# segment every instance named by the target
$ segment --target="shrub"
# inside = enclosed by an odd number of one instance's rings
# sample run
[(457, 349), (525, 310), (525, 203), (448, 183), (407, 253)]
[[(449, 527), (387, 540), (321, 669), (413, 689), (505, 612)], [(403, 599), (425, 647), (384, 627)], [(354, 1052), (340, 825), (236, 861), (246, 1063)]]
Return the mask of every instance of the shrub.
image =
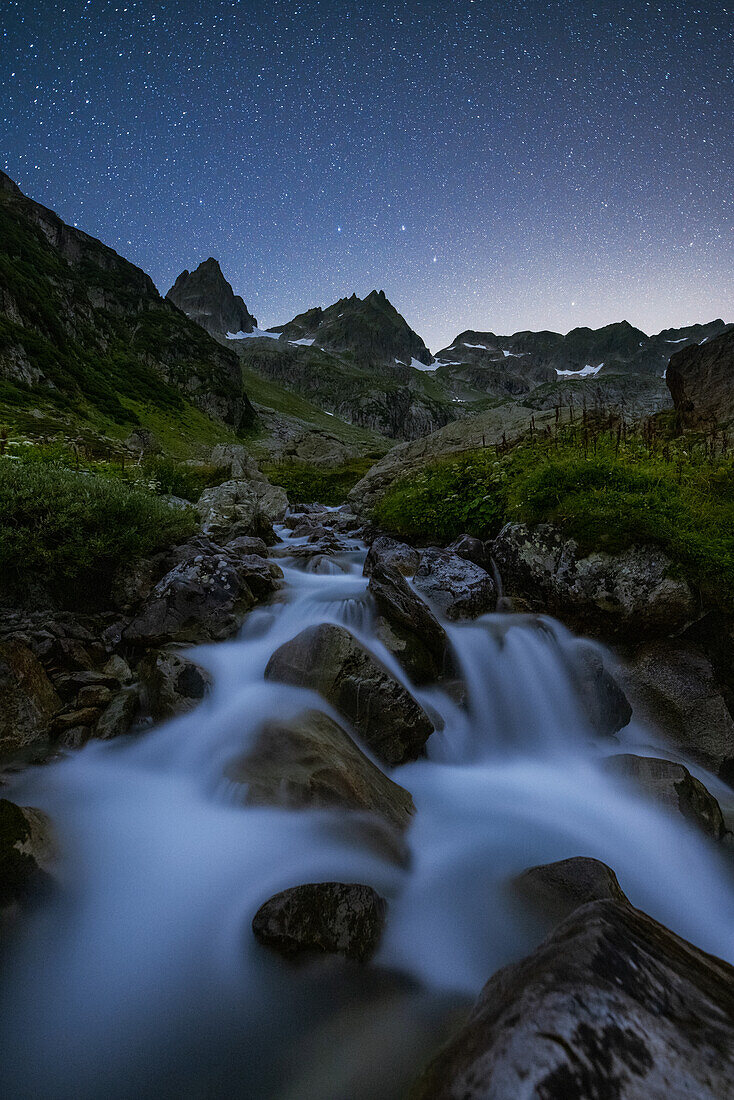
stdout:
[(110, 583), (116, 568), (134, 563), (136, 559), (186, 539), (194, 532), (196, 525), (192, 511), (175, 511), (150, 493), (115, 479), (41, 463), (21, 463), (8, 458), (0, 460), (0, 592), (4, 597), (21, 598), (29, 591), (41, 588), (60, 601), (73, 595), (76, 602), (106, 603)]
[(265, 470), (266, 475), (274, 483), (284, 488), (290, 500), (297, 502), (316, 502), (328, 505), (337, 505), (343, 503), (351, 489), (364, 475), (374, 462), (374, 456), (356, 458), (338, 467), (327, 468), (307, 463), (291, 461), (271, 466)]

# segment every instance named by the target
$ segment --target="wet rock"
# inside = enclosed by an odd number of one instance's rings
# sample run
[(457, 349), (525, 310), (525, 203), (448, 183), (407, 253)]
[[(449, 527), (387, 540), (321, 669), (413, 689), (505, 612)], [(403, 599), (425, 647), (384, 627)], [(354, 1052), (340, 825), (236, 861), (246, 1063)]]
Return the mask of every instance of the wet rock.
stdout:
[(256, 913), (252, 923), (253, 933), (260, 943), (290, 957), (306, 952), (338, 954), (365, 962), (376, 950), (385, 923), (386, 903), (370, 886), (328, 882), (299, 886), (284, 890), (268, 900)]
[(535, 608), (552, 614), (581, 631), (608, 638), (638, 638), (673, 633), (694, 616), (696, 604), (688, 583), (674, 574), (672, 563), (660, 549), (648, 546), (634, 547), (618, 555), (598, 552), (582, 557), (574, 540), (564, 538), (550, 526), (542, 525), (532, 528), (519, 524), (507, 524), (492, 543), (492, 555), (497, 565), (505, 593), (529, 599)]
[(304, 630), (272, 655), (265, 671), (266, 678), (312, 689), (318, 692), (348, 720), (373, 752), (390, 766), (417, 758), (434, 727), (428, 716), (406, 689), (343, 627), (330, 624), (321, 624)]
[(660, 758), (642, 757), (632, 754), (620, 754), (607, 758), (604, 762), (604, 770), (628, 780), (652, 799), (671, 811), (679, 813), (713, 839), (722, 839), (727, 831), (719, 803), (701, 782), (691, 774), (684, 765)]
[(345, 731), (327, 715), (314, 710), (304, 712), (290, 721), (270, 722), (263, 728), (251, 750), (228, 769), (228, 777), (248, 785), (246, 802), (253, 805), (268, 804), (285, 806), (291, 808), (336, 806), (376, 814), (398, 829), (406, 828), (415, 809), (409, 793), (382, 773), (361, 751)]
[(283, 578), (283, 573), (278, 564), (256, 554), (239, 554), (239, 548), (234, 544), (228, 544), (227, 551), (236, 561), (238, 573), (258, 600), (263, 600), (269, 597), (273, 592), (277, 591)]
[(624, 663), (618, 674), (638, 719), (658, 728), (669, 742), (692, 759), (730, 782), (734, 779), (734, 720), (718, 682), (710, 657), (701, 646), (682, 638), (651, 642), (624, 653)]
[(496, 593), (493, 580), (484, 569), (452, 552), (432, 548), (423, 551), (414, 580), (416, 588), (443, 614), (451, 620), (474, 619), (480, 615), (494, 610), (496, 602)]
[(379, 563), (396, 569), (405, 576), (414, 576), (420, 562), (420, 553), (412, 547), (387, 536), (380, 536), (372, 542), (365, 560), (363, 572), (365, 576), (370, 576), (375, 566)]
[(626, 696), (614, 678), (605, 666), (604, 659), (599, 650), (591, 643), (578, 641), (574, 647), (573, 677), (583, 713), (593, 731), (600, 736), (612, 736), (628, 724), (632, 716), (632, 709)]
[(54, 718), (52, 724), (52, 734), (61, 736), (65, 731), (74, 727), (86, 727), (90, 728), (95, 724), (101, 713), (101, 709), (97, 707), (77, 707), (73, 705), (58, 713)]
[(372, 568), (368, 588), (374, 599), (378, 613), (376, 628), (377, 635), (398, 660), (414, 682), (419, 684), (434, 681), (450, 668), (450, 650), (446, 633), (429, 608), (413, 590), (404, 577), (395, 567), (377, 561)]
[(208, 673), (192, 661), (172, 650), (163, 650), (146, 655), (138, 669), (147, 694), (148, 707), (154, 720), (163, 721), (191, 711), (201, 702), (212, 684)]
[(620, 887), (614, 871), (601, 861), (588, 857), (574, 857), (538, 866), (527, 869), (510, 882), (513, 892), (552, 926), (565, 919), (575, 910), (589, 902), (607, 899), (620, 902), (628, 901)]
[(54, 850), (49, 819), (39, 810), (29, 807), (21, 807), (6, 799), (0, 799), (0, 917), (10, 907), (24, 902), (39, 884), (53, 859)]
[(96, 737), (106, 740), (112, 739), (129, 733), (137, 716), (140, 699), (138, 685), (130, 685), (119, 691), (98, 719), (96, 730)]
[(41, 750), (48, 741), (52, 719), (61, 708), (61, 701), (38, 659), (28, 647), (19, 641), (8, 639), (0, 643), (0, 760)]
[(255, 536), (245, 536), (241, 535), (230, 539), (225, 540), (224, 545), (228, 554), (243, 557), (249, 555), (256, 555), (265, 558), (268, 556), (268, 547), (263, 539)]
[[(70, 702), (76, 700), (81, 692), (88, 688), (106, 688), (114, 691), (120, 686), (121, 680), (115, 675), (109, 674), (105, 671), (87, 670), (78, 670), (54, 675), (54, 686), (60, 697), (65, 702)], [(129, 666), (123, 662), (128, 670)]]
[(577, 908), (527, 959), (498, 971), (485, 987), (466, 1025), (440, 1052), (411, 1093), (415, 1100), (515, 1100), (536, 1097), (546, 1100), (679, 1100), (714, 1100), (734, 1094), (734, 971), (729, 965), (701, 951), (629, 905), (606, 899)]
[(455, 554), (475, 564), (490, 573), (492, 567), (491, 556), (486, 542), (467, 534), (463, 534), (447, 547), (447, 551)]
[(141, 611), (124, 630), (124, 640), (135, 644), (154, 645), (174, 641), (194, 641), (225, 638), (235, 632), (244, 615), (255, 603), (255, 599), (236, 562), (221, 551), (217, 554), (200, 554), (190, 561), (183, 561), (168, 572), (156, 585)]

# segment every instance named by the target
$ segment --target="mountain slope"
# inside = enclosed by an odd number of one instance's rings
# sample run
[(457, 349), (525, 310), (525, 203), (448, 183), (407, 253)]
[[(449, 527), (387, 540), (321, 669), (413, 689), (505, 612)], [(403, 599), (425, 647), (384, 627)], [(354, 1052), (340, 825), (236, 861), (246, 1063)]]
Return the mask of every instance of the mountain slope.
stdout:
[(727, 331), (696, 346), (689, 346), (678, 352), (671, 358), (666, 374), (666, 380), (676, 409), (685, 427), (708, 427), (731, 421), (734, 417), (734, 326)]
[(18, 408), (37, 406), (73, 418), (109, 421), (122, 425), (139, 423), (136, 407), (180, 416), (192, 405), (205, 414), (238, 429), (254, 424), (256, 414), (243, 390), (239, 360), (171, 304), (160, 297), (149, 276), (99, 241), (64, 223), (56, 214), (23, 195), (10, 178), (0, 172), (0, 401)]
[(395, 362), (409, 367), (414, 359), (423, 366), (431, 366), (433, 358), (422, 340), (409, 326), (382, 291), (374, 290), (362, 300), (355, 295), (341, 299), (326, 309), (318, 307), (299, 315), (287, 324), (270, 330), (291, 341), (310, 341), (325, 350), (336, 352), (352, 352), (360, 361), (376, 365), (392, 366)]
[(213, 335), (224, 336), (228, 334), (251, 333), (257, 326), (257, 321), (249, 312), (242, 298), (234, 294), (232, 287), (225, 278), (216, 259), (210, 258), (204, 261), (192, 272), (184, 270), (167, 293), (166, 298), (172, 302), (192, 320), (199, 324)]

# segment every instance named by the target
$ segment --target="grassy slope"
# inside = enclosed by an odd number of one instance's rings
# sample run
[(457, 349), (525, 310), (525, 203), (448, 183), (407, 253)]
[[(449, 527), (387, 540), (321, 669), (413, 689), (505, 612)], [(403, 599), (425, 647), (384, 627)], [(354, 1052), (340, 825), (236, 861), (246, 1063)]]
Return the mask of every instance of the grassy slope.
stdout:
[(449, 540), (465, 531), (483, 538), (492, 537), (506, 521), (550, 522), (578, 541), (582, 551), (601, 550), (617, 552), (635, 544), (652, 543), (662, 547), (685, 575), (707, 595), (734, 607), (734, 460), (727, 456), (711, 457), (702, 447), (692, 449), (690, 437), (646, 447), (639, 438), (630, 440), (617, 451), (616, 441), (605, 434), (585, 446), (581, 430), (566, 430), (555, 441), (524, 442), (500, 457), (491, 449), (475, 451), (433, 462), (401, 482), (395, 483), (376, 505), (375, 521), (404, 538)]

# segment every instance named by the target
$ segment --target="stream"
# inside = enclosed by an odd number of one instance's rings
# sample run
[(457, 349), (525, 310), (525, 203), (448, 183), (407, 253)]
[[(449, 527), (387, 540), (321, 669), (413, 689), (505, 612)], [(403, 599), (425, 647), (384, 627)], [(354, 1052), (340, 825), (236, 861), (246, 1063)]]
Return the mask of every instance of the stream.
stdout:
[[(461, 626), (444, 622), (468, 689), (463, 706), (440, 686), (409, 690), (444, 726), (428, 741), (426, 757), (389, 772), (413, 797), (417, 813), (406, 835), (410, 859), (395, 863), (350, 825), (345, 810), (296, 811), (243, 805), (242, 789), (225, 775), (268, 719), (290, 717), (311, 706), (340, 718), (310, 691), (263, 680), (270, 654), (306, 627), (328, 621), (346, 626), (405, 684), (405, 676), (373, 631), (373, 610), (362, 568), (367, 547), (356, 542), (326, 565), (328, 573), (312, 573), (303, 559), (281, 557), (286, 583), (277, 601), (253, 610), (236, 640), (197, 648), (194, 658), (213, 674), (213, 690), (195, 711), (140, 735), (88, 746), (14, 778), (9, 798), (48, 811), (60, 842), (62, 888), (28, 920), (5, 969), (0, 1027), (0, 1094), (9, 1098), (246, 1097), (261, 1100), (354, 1100), (399, 1097), (443, 1035), (447, 1020), (469, 1004), (496, 969), (529, 953), (545, 933), (508, 888), (508, 879), (532, 865), (584, 854), (611, 865), (631, 902), (705, 950), (734, 961), (734, 887), (722, 854), (688, 825), (657, 810), (601, 770), (600, 759), (619, 750), (655, 755), (654, 736), (633, 724), (615, 739), (597, 739), (586, 727), (572, 684), (574, 637), (553, 620), (493, 614)], [(370, 884), (389, 901), (387, 927), (377, 955), (367, 968), (332, 959), (315, 966), (289, 964), (256, 943), (249, 926), (256, 909), (275, 892), (297, 884), (329, 880)], [(282, 547), (302, 542), (278, 527)]]

